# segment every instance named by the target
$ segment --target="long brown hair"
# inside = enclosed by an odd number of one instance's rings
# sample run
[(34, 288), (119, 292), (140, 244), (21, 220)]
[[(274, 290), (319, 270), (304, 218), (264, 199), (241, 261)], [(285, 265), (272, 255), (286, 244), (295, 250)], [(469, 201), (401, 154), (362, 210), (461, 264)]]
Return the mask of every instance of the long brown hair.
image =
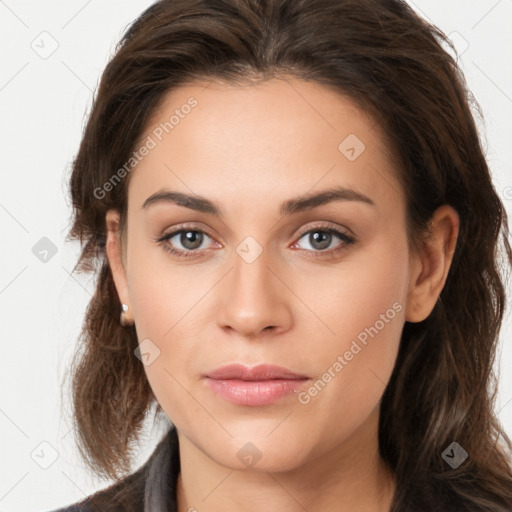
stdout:
[[(405, 324), (394, 371), (382, 397), (379, 431), (380, 454), (396, 475), (397, 487), (391, 511), (461, 510), (506, 512), (512, 510), (511, 442), (493, 410), (498, 381), (492, 370), (504, 311), (505, 293), (499, 262), (508, 267), (512, 260), (506, 212), (493, 186), (473, 115), (482, 116), (453, 57), (444, 48), (452, 45), (441, 30), (421, 19), (403, 0), (159, 0), (128, 28), (102, 76), (72, 170), (70, 186), (74, 217), (69, 239), (79, 239), (83, 249), (75, 270), (96, 273), (96, 291), (88, 307), (72, 371), (72, 392), (76, 439), (85, 462), (98, 474), (118, 478), (130, 471), (133, 449), (154, 398), (140, 361), (133, 353), (138, 344), (135, 328), (119, 325), (120, 303), (105, 253), (105, 214), (110, 207), (119, 210), (124, 228), (130, 172), (107, 190), (102, 186), (128, 161), (151, 116), (167, 92), (187, 83), (214, 79), (234, 84), (287, 76), (313, 81), (342, 93), (368, 112), (384, 129), (402, 187), (408, 214), (408, 236), (420, 244), (434, 210), (445, 203), (455, 207), (461, 219), (459, 238), (448, 280), (431, 315), (423, 322)], [(456, 441), (469, 456), (457, 469), (447, 464), (441, 453)]]

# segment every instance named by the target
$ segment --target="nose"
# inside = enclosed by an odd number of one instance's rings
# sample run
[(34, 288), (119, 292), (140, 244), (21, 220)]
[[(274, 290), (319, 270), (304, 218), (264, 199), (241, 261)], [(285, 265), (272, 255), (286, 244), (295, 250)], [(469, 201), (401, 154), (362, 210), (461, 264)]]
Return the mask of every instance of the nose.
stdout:
[(293, 296), (283, 268), (271, 262), (267, 256), (268, 251), (264, 250), (254, 261), (234, 253), (233, 267), (223, 281), (222, 287), (219, 291), (221, 297), (218, 309), (218, 322), (222, 329), (235, 331), (241, 336), (252, 339), (264, 336), (268, 333), (276, 334), (288, 330), (292, 323), (292, 315), (289, 302)]

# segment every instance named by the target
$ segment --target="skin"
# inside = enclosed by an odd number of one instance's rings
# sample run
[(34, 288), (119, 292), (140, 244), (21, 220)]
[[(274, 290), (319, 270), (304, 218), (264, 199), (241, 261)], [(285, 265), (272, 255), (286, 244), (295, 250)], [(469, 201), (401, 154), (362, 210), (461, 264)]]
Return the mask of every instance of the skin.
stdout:
[[(381, 132), (376, 123), (348, 99), (318, 84), (294, 79), (274, 79), (257, 85), (191, 84), (170, 92), (147, 126), (145, 137), (193, 95), (199, 103), (137, 166), (129, 178), (127, 236), (120, 236), (117, 210), (107, 212), (107, 252), (120, 301), (129, 306), (127, 318), (135, 322), (139, 342), (148, 338), (160, 349), (160, 356), (144, 368), (157, 401), (178, 429), (181, 469), (177, 490), (179, 512), (194, 508), (202, 511), (325, 511), (388, 511), (397, 482), (378, 454), (378, 428), (380, 400), (394, 368), (404, 321), (419, 322), (430, 314), (444, 285), (455, 247), (459, 223), (456, 211), (445, 205), (433, 215), (431, 240), (417, 251), (410, 250), (406, 232), (405, 200)], [(307, 404), (300, 403), (296, 392), (268, 406), (248, 407), (228, 402), (205, 386), (201, 374), (228, 363), (274, 363), (310, 377), (309, 389), (365, 329), (373, 325), (395, 304), (402, 308)], [(306, 211), (280, 216), (279, 208), (283, 200), (341, 185), (371, 198), (373, 205), (354, 200), (334, 201)], [(222, 218), (167, 202), (142, 209), (145, 199), (164, 188), (207, 197), (222, 208)], [(207, 233), (191, 258), (171, 255), (154, 239), (187, 222), (186, 228)], [(356, 243), (349, 245), (334, 235), (325, 250), (307, 234), (321, 223), (354, 236)], [(365, 143), (365, 150), (352, 162), (337, 147), (351, 133)], [(263, 252), (249, 264), (236, 250), (248, 235), (257, 241)], [(236, 454), (250, 441), (262, 456), (252, 467), (242, 462)], [(189, 248), (178, 235), (164, 243), (185, 251)]]

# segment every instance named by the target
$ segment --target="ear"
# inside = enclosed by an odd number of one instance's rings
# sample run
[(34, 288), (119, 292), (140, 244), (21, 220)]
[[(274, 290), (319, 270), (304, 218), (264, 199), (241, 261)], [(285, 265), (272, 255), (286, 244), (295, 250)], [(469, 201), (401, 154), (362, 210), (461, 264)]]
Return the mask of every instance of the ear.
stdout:
[(430, 235), (419, 252), (412, 255), (408, 298), (406, 310), (406, 320), (410, 322), (419, 322), (427, 318), (433, 310), (446, 281), (453, 258), (456, 246), (459, 230), (459, 216), (451, 206), (445, 205), (437, 209), (432, 216), (430, 226)]
[[(121, 242), (120, 223), (120, 215), (117, 210), (111, 209), (106, 212), (106, 252), (116, 289), (121, 303), (130, 306), (129, 298), (129, 291), (125, 267), (123, 261), (123, 250)], [(131, 309), (129, 306), (126, 316), (129, 317)]]

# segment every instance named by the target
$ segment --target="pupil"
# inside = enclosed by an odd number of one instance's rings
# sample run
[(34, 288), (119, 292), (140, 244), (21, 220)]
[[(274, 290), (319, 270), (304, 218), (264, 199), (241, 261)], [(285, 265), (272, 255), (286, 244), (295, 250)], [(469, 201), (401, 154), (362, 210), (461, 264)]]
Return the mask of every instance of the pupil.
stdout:
[[(197, 232), (193, 231), (187, 231), (182, 233), (181, 242), (186, 248), (191, 250), (197, 248), (201, 245), (201, 234)], [(196, 242), (199, 241), (199, 243)]]
[[(329, 247), (332, 235), (330, 233), (318, 231), (319, 232), (315, 232), (311, 233), (310, 238), (315, 242), (311, 245), (316, 248), (319, 249), (324, 249), (328, 247)], [(319, 241), (319, 246), (314, 244), (318, 243)]]

